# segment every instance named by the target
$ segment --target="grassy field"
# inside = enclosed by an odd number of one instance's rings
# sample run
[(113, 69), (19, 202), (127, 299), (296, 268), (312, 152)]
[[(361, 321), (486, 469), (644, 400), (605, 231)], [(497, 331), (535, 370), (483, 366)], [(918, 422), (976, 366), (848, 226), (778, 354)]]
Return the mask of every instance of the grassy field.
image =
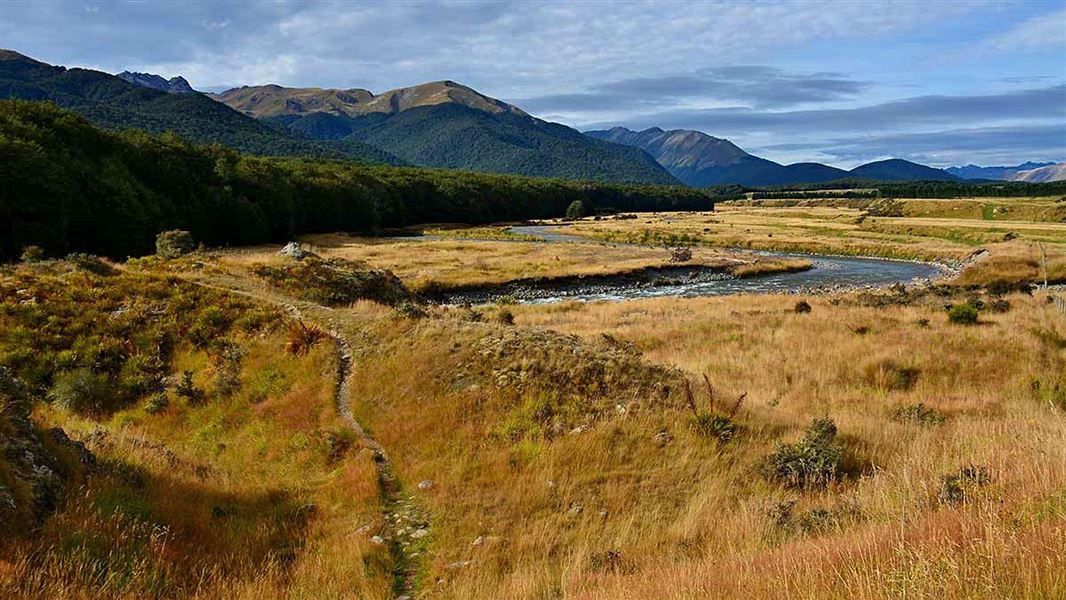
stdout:
[[(1016, 280), (1035, 279), (1041, 255), (1037, 243), (1045, 243), (1049, 256), (1049, 279), (1066, 282), (1066, 203), (1050, 199), (999, 200), (994, 219), (983, 219), (980, 206), (989, 206), (988, 201), (924, 200), (893, 200), (892, 212), (901, 216), (876, 216), (876, 211), (844, 206), (832, 206), (816, 201), (804, 201), (796, 206), (781, 206), (779, 200), (720, 204), (714, 213), (657, 213), (632, 219), (584, 220), (568, 228), (568, 232), (601, 240), (650, 244), (688, 245), (889, 257), (962, 263), (983, 248), (992, 260), (979, 261), (968, 267), (965, 282), (987, 283), (1004, 276)], [(1025, 220), (1026, 216), (1044, 217), (1048, 220)]]
[[(362, 238), (334, 235), (307, 236), (301, 240), (308, 248), (325, 257), (336, 257), (364, 263), (371, 268), (392, 270), (412, 291), (495, 284), (518, 279), (561, 277), (575, 275), (603, 275), (623, 273), (670, 264), (671, 254), (666, 248), (621, 247), (605, 244), (550, 244), (501, 241), (490, 234), (487, 240), (461, 239), (398, 239)], [(795, 269), (806, 264), (801, 260), (759, 258), (746, 253), (709, 248), (694, 249), (692, 259), (687, 264), (728, 268), (740, 276)], [(227, 265), (244, 266), (257, 263), (278, 264), (286, 260), (277, 255), (279, 246), (264, 246), (225, 253), (223, 260)], [(479, 237), (485, 228), (452, 230), (451, 238)]]
[[(1066, 318), (1044, 292), (1024, 293), (955, 285), (809, 296), (772, 295), (469, 307), (390, 305), (363, 300), (314, 304), (323, 268), (391, 268), (408, 287), (499, 282), (521, 277), (621, 271), (666, 263), (666, 249), (463, 239), (418, 241), (319, 236), (304, 241), (333, 263), (261, 277), (255, 264), (286, 265), (273, 246), (111, 266), (86, 259), (10, 266), (0, 270), (0, 364), (33, 385), (33, 419), (40, 429), (61, 427), (96, 455), (97, 466), (31, 534), (0, 537), (0, 597), (35, 598), (529, 598), (1066, 598)], [(1045, 238), (1055, 274), (1064, 270), (1062, 224), (921, 216), (861, 218), (855, 209), (819, 206), (757, 208), (738, 205), (715, 213), (641, 215), (636, 219), (583, 221), (570, 228), (589, 236), (702, 242), (694, 260), (704, 265), (737, 260), (720, 246), (810, 248), (953, 260), (988, 250), (950, 284), (1035, 279), (1034, 241)], [(12, 400), (0, 385), (0, 420)], [(994, 224), (1018, 237), (970, 242), (999, 234)]]

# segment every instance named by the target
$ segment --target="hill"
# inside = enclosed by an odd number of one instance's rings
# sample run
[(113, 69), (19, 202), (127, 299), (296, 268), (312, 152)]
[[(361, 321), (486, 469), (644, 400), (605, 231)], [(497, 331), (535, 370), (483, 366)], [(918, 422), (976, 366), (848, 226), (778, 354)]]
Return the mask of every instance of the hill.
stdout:
[(899, 158), (891, 158), (887, 160), (881, 160), (856, 167), (848, 172), (852, 177), (858, 177), (880, 181), (955, 181), (959, 178), (943, 170), (930, 167)]
[(640, 147), (646, 151), (676, 177), (687, 184), (698, 187), (727, 184), (736, 184), (750, 186), (769, 186), (827, 182), (850, 177), (880, 180), (954, 180), (955, 177), (941, 170), (897, 159), (866, 164), (849, 171), (818, 163), (807, 162), (784, 165), (749, 154), (728, 140), (713, 137), (699, 131), (652, 128), (638, 132), (621, 127), (611, 129), (587, 131), (585, 135), (601, 140)]
[(351, 159), (369, 163), (404, 164), (400, 160), (376, 148), (360, 143), (330, 144), (299, 138), (241, 114), (199, 93), (175, 94), (130, 83), (116, 76), (93, 70), (52, 66), (10, 50), (0, 50), (0, 98), (15, 98), (31, 100), (47, 100), (80, 113), (99, 125), (112, 130), (141, 129), (151, 132), (173, 131), (197, 143), (219, 143), (251, 154), (281, 156), (308, 156)]
[(357, 140), (382, 149), (413, 164), (430, 167), (585, 180), (672, 185), (680, 183), (648, 154), (634, 147), (590, 139), (574, 129), (532, 117), (519, 108), (451, 81), (441, 81), (375, 94), (363, 89), (336, 90), (315, 88), (287, 88), (276, 85), (234, 88), (213, 97), (248, 116), (257, 117), (296, 134), (319, 140)]
[(1012, 181), (1039, 182), (1050, 182), (1066, 180), (1066, 163), (1060, 163), (1040, 167), (1015, 173), (1007, 178)]

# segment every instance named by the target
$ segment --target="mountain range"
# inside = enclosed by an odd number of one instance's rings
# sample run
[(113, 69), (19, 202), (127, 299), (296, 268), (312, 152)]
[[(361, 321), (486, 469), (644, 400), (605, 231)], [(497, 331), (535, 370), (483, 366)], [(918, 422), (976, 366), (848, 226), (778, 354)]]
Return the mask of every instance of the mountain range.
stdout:
[(291, 135), (231, 109), (199, 93), (174, 94), (126, 81), (116, 76), (93, 70), (54, 66), (32, 59), (14, 51), (0, 49), (0, 98), (16, 98), (30, 100), (46, 100), (79, 113), (101, 126), (113, 130), (140, 129), (152, 132), (172, 131), (197, 143), (219, 143), (251, 154), (319, 157), (355, 160), (370, 163), (405, 164), (403, 161), (375, 147), (352, 140), (325, 143)]
[(587, 131), (586, 135), (602, 140), (636, 146), (646, 150), (672, 174), (686, 184), (699, 187), (722, 184), (737, 184), (753, 186), (784, 185), (799, 183), (820, 183), (851, 177), (882, 180), (957, 180), (955, 176), (942, 170), (899, 159), (892, 159), (865, 164), (849, 171), (818, 163), (797, 163), (785, 165), (749, 154), (729, 141), (692, 130), (664, 130), (656, 127), (637, 132), (621, 126), (610, 129)]
[(1026, 162), (1015, 166), (981, 166), (970, 164), (963, 166), (947, 167), (946, 171), (962, 179), (1005, 180), (1012, 180), (1017, 174), (1031, 170), (1054, 165), (1054, 162)]
[(537, 118), (519, 108), (452, 81), (438, 81), (376, 93), (365, 89), (291, 88), (275, 85), (243, 86), (215, 94), (198, 93), (181, 75), (167, 79), (155, 74), (124, 71), (116, 76), (98, 71), (49, 65), (10, 50), (0, 50), (0, 98), (47, 100), (81, 113), (99, 125), (116, 130), (141, 129), (153, 132), (172, 131), (197, 143), (219, 143), (251, 154), (353, 159), (360, 162), (469, 170), (566, 179), (703, 187), (722, 184), (765, 186), (828, 182), (841, 179), (898, 180), (1016, 179), (1024, 181), (1046, 181), (1064, 177), (1062, 166), (1049, 163), (1027, 163), (1014, 167), (958, 167), (942, 170), (899, 159), (873, 162), (848, 170), (811, 162), (784, 165), (749, 153), (730, 141), (697, 131), (652, 129), (634, 131), (623, 127), (585, 132)]
[(1058, 181), (1066, 180), (1066, 162), (1055, 164), (1048, 164), (1035, 168), (1013, 172), (1006, 178), (1011, 181), (1022, 181), (1036, 183)]
[(526, 175), (634, 183), (679, 184), (661, 165), (640, 148), (593, 139), (569, 127), (535, 118), (518, 108), (451, 81), (437, 81), (376, 94), (364, 89), (287, 88), (275, 85), (234, 88), (212, 97), (247, 116), (256, 117), (297, 135), (320, 140), (358, 139), (416, 165)]

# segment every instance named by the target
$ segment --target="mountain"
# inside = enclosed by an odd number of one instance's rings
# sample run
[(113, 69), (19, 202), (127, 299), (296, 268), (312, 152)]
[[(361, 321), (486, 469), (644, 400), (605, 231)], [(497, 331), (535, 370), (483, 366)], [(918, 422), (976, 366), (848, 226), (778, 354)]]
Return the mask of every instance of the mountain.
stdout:
[(945, 171), (959, 178), (966, 179), (1007, 180), (1013, 175), (1019, 172), (1035, 169), (1042, 167), (1054, 165), (1056, 163), (1050, 162), (1027, 162), (1016, 166), (979, 166), (971, 164), (959, 167), (950, 167), (945, 169)]
[(637, 132), (623, 127), (616, 127), (608, 130), (586, 131), (586, 135), (600, 140), (635, 146), (644, 149), (673, 175), (687, 184), (698, 187), (731, 183), (755, 186), (828, 181), (848, 176), (847, 171), (815, 163), (799, 163), (787, 166), (749, 154), (728, 140), (714, 137), (698, 131), (686, 130), (663, 130), (657, 127)]
[(877, 180), (914, 180), (937, 181), (954, 181), (959, 179), (943, 170), (922, 165), (901, 159), (890, 159), (864, 164), (849, 171), (849, 176)]
[(123, 71), (116, 76), (132, 84), (150, 88), (174, 94), (180, 94), (197, 93), (183, 77), (179, 76), (174, 77), (168, 80), (156, 74)]
[(954, 176), (944, 171), (898, 159), (870, 163), (848, 171), (823, 164), (806, 162), (784, 165), (749, 154), (728, 140), (718, 138), (693, 130), (663, 130), (656, 127), (637, 132), (623, 127), (616, 127), (611, 129), (587, 131), (585, 135), (599, 140), (635, 146), (644, 149), (673, 175), (685, 183), (698, 187), (725, 184), (757, 186), (787, 185), (801, 183), (821, 183), (850, 177), (887, 180), (956, 180)]
[(1037, 183), (1044, 182), (1062, 181), (1066, 179), (1066, 163), (1060, 163), (1056, 164), (1052, 164), (1013, 173), (1008, 179), (1012, 181), (1021, 181)]
[(13, 51), (0, 49), (0, 97), (50, 101), (80, 113), (99, 125), (112, 130), (141, 129), (151, 132), (172, 131), (192, 141), (200, 143), (218, 143), (252, 154), (283, 156), (309, 156), (356, 160), (371, 163), (403, 164), (402, 160), (376, 148), (353, 141), (334, 143), (310, 140), (282, 131), (242, 114), (199, 93), (174, 94), (130, 83), (118, 77), (98, 71), (49, 65)]
[(519, 108), (452, 81), (438, 81), (376, 94), (364, 89), (287, 88), (275, 85), (234, 88), (212, 97), (234, 109), (301, 136), (321, 140), (356, 140), (382, 149), (402, 159), (421, 166), (560, 178), (635, 183), (679, 185), (679, 181), (644, 151), (636, 147), (592, 139), (571, 128), (532, 117)]

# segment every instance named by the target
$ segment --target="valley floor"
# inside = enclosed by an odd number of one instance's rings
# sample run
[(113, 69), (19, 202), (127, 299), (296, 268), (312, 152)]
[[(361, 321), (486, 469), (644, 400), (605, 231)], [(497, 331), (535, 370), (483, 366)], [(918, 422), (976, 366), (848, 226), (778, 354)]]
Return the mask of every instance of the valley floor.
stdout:
[[(925, 221), (928, 217), (864, 217), (849, 207), (758, 207), (581, 221), (572, 232), (605, 239), (697, 244), (696, 261), (729, 259), (718, 247), (813, 249), (963, 261), (980, 248), (990, 253), (965, 266), (953, 285), (812, 296), (756, 295), (537, 305), (418, 306), (405, 302), (336, 302), (319, 294), (325, 271), (293, 271), (272, 246), (170, 260), (149, 257), (99, 273), (70, 264), (22, 264), (0, 273), (0, 364), (47, 392), (32, 412), (41, 429), (59, 426), (95, 454), (96, 463), (62, 505), (34, 529), (9, 536), (0, 558), (0, 596), (33, 598), (578, 598), (1066, 598), (1066, 316), (1045, 291), (1024, 292), (1015, 283), (1036, 278), (1036, 241), (1047, 244), (1053, 280), (1066, 279), (1066, 233), (1061, 222), (1002, 223)], [(310, 240), (323, 257), (392, 270), (412, 289), (637, 268), (669, 259), (663, 249), (447, 239), (422, 242), (322, 236)], [(84, 363), (110, 377), (135, 400), (84, 413), (71, 409), (68, 374)], [(973, 308), (976, 323), (949, 313), (948, 306)], [(158, 385), (141, 380), (165, 373)]]

